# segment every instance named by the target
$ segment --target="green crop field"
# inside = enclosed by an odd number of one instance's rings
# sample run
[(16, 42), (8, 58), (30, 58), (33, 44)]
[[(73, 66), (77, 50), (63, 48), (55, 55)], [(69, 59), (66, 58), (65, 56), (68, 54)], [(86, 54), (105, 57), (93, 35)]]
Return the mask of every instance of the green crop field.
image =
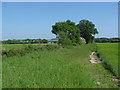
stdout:
[(106, 63), (109, 68), (111, 68), (111, 69), (118, 77), (118, 43), (97, 43), (97, 51), (99, 54), (101, 59)]
[[(84, 48), (83, 46), (79, 46), (64, 48), (63, 49), (48, 51), (50, 50), (38, 51), (34, 51), (25, 55), (20, 57), (20, 56), (7, 57), (2, 60), (2, 87), (5, 88), (115, 88), (117, 87), (116, 82), (112, 81), (111, 79), (112, 75), (106, 70), (104, 68), (101, 64), (97, 63), (99, 64), (92, 65), (89, 60), (90, 60), (89, 56), (91, 52), (90, 50), (94, 50), (93, 45), (84, 45)], [(97, 82), (100, 82), (100, 85), (97, 84)]]

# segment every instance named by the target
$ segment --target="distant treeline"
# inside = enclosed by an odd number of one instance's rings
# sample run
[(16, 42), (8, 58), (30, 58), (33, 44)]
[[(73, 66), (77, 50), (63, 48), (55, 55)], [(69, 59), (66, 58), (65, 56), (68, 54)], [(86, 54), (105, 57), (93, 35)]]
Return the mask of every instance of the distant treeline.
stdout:
[[(29, 44), (42, 43), (48, 43), (48, 40), (44, 39), (31, 39), (17, 40), (16, 39), (10, 40), (11, 39), (2, 41), (2, 44)], [(95, 38), (95, 42), (102, 43), (108, 43), (106, 42), (111, 43), (119, 43), (120, 42), (120, 38)]]
[(119, 43), (120, 42), (120, 38), (95, 38), (95, 42), (104, 43), (108, 43), (106, 42), (111, 43)]
[(2, 44), (28, 44), (41, 43), (48, 43), (48, 40), (44, 39), (30, 39), (18, 40), (14, 39), (12, 40), (8, 39), (10, 40), (6, 40), (2, 41)]

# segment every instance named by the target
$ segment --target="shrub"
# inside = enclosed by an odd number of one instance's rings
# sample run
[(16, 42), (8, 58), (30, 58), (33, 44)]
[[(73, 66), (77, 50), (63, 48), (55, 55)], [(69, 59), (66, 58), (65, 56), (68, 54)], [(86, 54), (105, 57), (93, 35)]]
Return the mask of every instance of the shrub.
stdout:
[(25, 47), (26, 52), (28, 53), (34, 50), (34, 47), (31, 45), (27, 45), (29, 46)]
[(27, 53), (28, 53), (25, 49), (22, 49), (18, 50), (19, 55), (22, 56), (23, 56)]
[(72, 43), (73, 47), (74, 46), (78, 45), (76, 43)]
[(45, 45), (45, 48), (48, 50), (53, 50), (58, 49), (58, 46), (56, 45)]
[(2, 57), (8, 56), (7, 55), (7, 51), (6, 50), (2, 50)]
[(15, 49), (10, 49), (7, 53), (7, 57), (14, 56), (18, 55), (18, 51)]
[(55, 40), (54, 43), (57, 43)]

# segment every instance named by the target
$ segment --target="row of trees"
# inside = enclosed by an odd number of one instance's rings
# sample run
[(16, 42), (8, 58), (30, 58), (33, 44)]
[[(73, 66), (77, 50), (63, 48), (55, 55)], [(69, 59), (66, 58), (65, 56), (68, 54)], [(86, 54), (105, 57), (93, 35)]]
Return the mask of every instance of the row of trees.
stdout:
[(95, 38), (95, 42), (105, 43), (106, 42), (115, 43), (113, 42), (117, 43), (115, 42), (120, 42), (120, 38)]
[(63, 44), (67, 44), (68, 41), (68, 44), (74, 44), (72, 45), (81, 44), (81, 40), (80, 37), (83, 37), (86, 41), (87, 45), (89, 43), (93, 43), (94, 39), (94, 35), (97, 34), (98, 34), (98, 33), (97, 29), (96, 29), (94, 24), (91, 22), (87, 20), (82, 20), (79, 22), (80, 23), (76, 25), (75, 23), (69, 20), (65, 21), (67, 22), (59, 22), (52, 26), (52, 33), (56, 35), (59, 35), (59, 43)]
[(48, 43), (48, 40), (44, 39), (30, 39), (18, 40), (15, 39), (11, 40), (10, 39), (8, 40), (2, 41), (3, 44), (28, 44), (41, 43)]

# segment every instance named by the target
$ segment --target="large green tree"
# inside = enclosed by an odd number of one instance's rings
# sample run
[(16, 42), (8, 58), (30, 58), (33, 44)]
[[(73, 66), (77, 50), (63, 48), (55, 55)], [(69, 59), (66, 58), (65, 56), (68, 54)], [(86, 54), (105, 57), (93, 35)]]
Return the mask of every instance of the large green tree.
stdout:
[(75, 23), (70, 21), (70, 20), (65, 21), (67, 22), (59, 22), (52, 26), (52, 33), (55, 33), (53, 34), (59, 35), (61, 31), (62, 32), (65, 32), (67, 34), (67, 38), (70, 39), (73, 44), (79, 44), (80, 42), (80, 31), (78, 27), (76, 27)]
[(71, 46), (72, 44), (71, 40), (69, 39), (67, 33), (63, 32), (60, 32), (59, 35), (59, 39), (58, 43), (65, 47), (66, 46)]
[(98, 34), (98, 33), (97, 29), (96, 29), (94, 24), (88, 20), (81, 20), (77, 26), (81, 32), (80, 33), (81, 37), (82, 37), (86, 39), (86, 43), (92, 43), (94, 40), (94, 35), (97, 34)]

